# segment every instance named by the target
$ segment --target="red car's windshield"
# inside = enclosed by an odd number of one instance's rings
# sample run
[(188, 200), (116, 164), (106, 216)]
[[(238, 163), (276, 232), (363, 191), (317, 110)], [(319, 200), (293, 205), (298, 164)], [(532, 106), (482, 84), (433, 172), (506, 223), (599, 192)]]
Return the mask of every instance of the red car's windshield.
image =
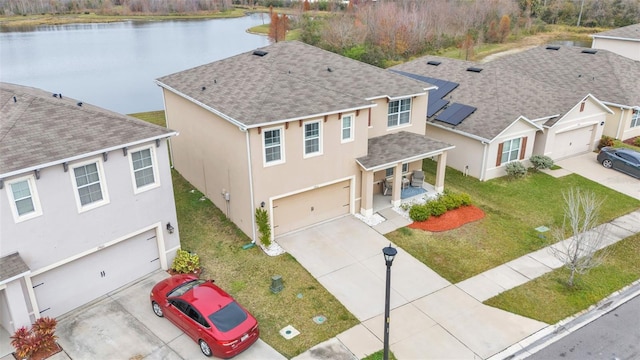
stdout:
[(167, 297), (171, 297), (180, 296), (182, 295), (191, 289), (207, 281), (206, 280), (198, 279), (197, 279), (182, 284), (170, 291), (166, 296)]

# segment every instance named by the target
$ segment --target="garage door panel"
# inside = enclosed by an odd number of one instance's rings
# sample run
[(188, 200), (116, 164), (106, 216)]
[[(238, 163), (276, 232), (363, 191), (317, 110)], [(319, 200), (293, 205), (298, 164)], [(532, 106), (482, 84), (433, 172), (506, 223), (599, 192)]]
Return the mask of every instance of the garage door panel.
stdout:
[(278, 235), (298, 229), (320, 222), (350, 213), (350, 183), (348, 180), (338, 183), (311, 190), (283, 198), (275, 200), (273, 207), (274, 229), (274, 234)]
[(147, 274), (160, 268), (159, 255), (155, 230), (150, 230), (126, 240), (65, 264), (33, 277), (32, 282), (39, 309), (42, 316), (56, 317), (87, 303)]
[(554, 159), (559, 159), (591, 151), (593, 147), (592, 144), (593, 140), (592, 135), (593, 131), (593, 127), (586, 127), (557, 134), (554, 141)]

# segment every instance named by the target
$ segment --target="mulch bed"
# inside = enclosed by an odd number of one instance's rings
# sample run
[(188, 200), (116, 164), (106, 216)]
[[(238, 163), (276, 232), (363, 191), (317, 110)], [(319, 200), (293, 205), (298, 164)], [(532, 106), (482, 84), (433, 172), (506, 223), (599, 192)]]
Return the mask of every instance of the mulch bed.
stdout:
[(640, 138), (640, 136), (637, 137), (631, 138), (630, 138), (623, 141), (625, 143), (629, 145), (635, 146), (635, 142), (636, 138)]
[(464, 206), (457, 209), (448, 211), (441, 216), (437, 217), (430, 216), (426, 221), (418, 222), (414, 222), (408, 226), (409, 228), (418, 229), (434, 232), (441, 232), (457, 228), (465, 224), (482, 219), (485, 215), (484, 211), (472, 205), (468, 206)]

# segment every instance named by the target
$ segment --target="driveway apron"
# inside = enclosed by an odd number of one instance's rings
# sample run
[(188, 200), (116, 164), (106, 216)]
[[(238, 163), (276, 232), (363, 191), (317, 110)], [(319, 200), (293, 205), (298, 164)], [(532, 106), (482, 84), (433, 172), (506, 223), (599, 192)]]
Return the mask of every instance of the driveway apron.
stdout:
[[(543, 328), (546, 324), (487, 306), (443, 278), (398, 247), (398, 252), (392, 267), (390, 305), (390, 347), (398, 359), (476, 359), (489, 357)], [(389, 240), (353, 216), (347, 216), (342, 218), (280, 237), (275, 240), (303, 266), (355, 316), (360, 320), (361, 324), (338, 335), (338, 339), (359, 359), (382, 349), (386, 270), (381, 248), (389, 245)], [(296, 358), (303, 359), (313, 358), (308, 352)]]

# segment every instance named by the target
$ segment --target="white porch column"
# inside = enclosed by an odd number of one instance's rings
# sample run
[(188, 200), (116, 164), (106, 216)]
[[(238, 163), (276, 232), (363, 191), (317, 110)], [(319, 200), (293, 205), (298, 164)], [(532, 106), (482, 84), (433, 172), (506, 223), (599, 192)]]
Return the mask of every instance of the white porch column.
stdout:
[(402, 176), (402, 164), (401, 162), (396, 165), (394, 169), (393, 180), (392, 198), (391, 202), (394, 207), (399, 207), (401, 203)]
[(435, 184), (435, 190), (439, 193), (443, 192), (444, 188), (445, 173), (446, 167), (446, 152), (444, 152), (439, 155), (438, 154), (437, 165), (436, 177)]
[(367, 171), (361, 170), (361, 207), (360, 212), (363, 216), (368, 217), (373, 215), (373, 186), (374, 176), (372, 171)]
[(12, 333), (19, 328), (23, 326), (30, 328), (32, 324), (27, 305), (28, 298), (25, 298), (22, 286), (22, 278), (19, 278), (6, 284), (5, 292), (10, 318), (12, 323), (13, 329), (7, 329)]

